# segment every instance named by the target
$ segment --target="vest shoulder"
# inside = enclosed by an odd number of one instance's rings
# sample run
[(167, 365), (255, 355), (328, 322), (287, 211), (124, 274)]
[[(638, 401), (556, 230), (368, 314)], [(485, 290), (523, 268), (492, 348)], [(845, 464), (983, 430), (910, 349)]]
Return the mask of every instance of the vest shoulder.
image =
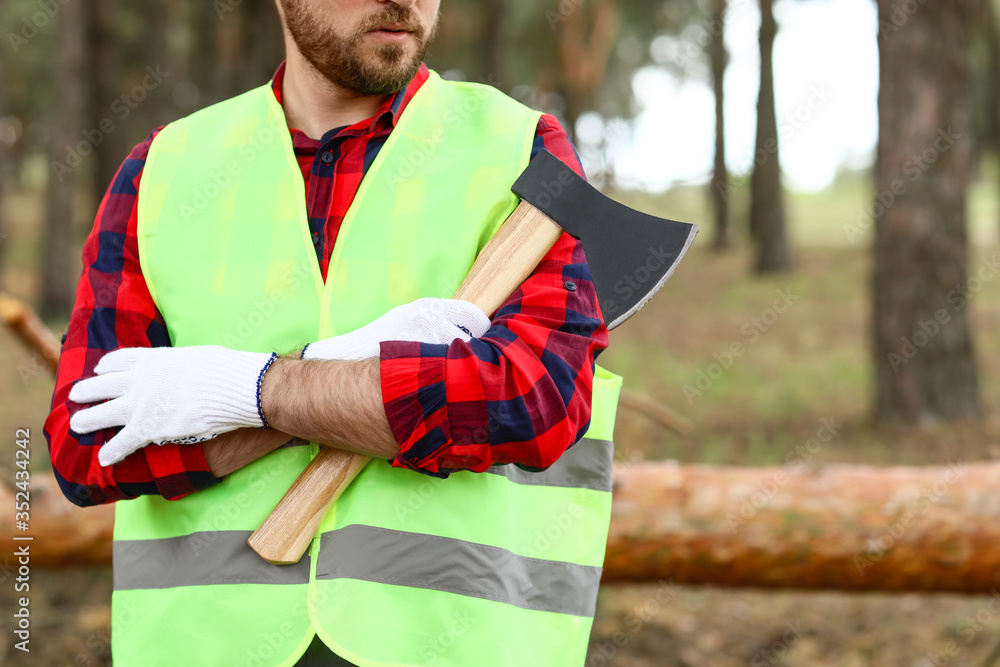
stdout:
[(194, 124), (210, 122), (231, 121), (236, 115), (245, 114), (248, 108), (259, 102), (260, 97), (264, 94), (273, 94), (270, 89), (270, 82), (264, 86), (260, 86), (246, 92), (211, 105), (167, 124), (162, 130), (175, 129)]
[(450, 96), (464, 102), (473, 101), (480, 102), (477, 107), (507, 114), (542, 115), (539, 111), (533, 109), (514, 99), (493, 86), (474, 82), (448, 80), (437, 78), (437, 85)]

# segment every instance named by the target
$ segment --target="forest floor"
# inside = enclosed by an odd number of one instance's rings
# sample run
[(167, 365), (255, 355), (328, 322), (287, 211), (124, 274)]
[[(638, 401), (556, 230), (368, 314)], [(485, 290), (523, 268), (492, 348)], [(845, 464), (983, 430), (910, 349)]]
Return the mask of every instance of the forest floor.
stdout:
[[(1000, 458), (1000, 338), (992, 335), (1000, 324), (1000, 278), (985, 281), (968, 303), (979, 363), (984, 420), (958, 424), (927, 424), (913, 428), (882, 428), (871, 423), (872, 384), (867, 332), (870, 230), (852, 243), (844, 228), (856, 224), (865, 198), (862, 185), (848, 185), (816, 195), (791, 195), (788, 208), (797, 266), (792, 273), (760, 279), (749, 277), (750, 255), (743, 242), (726, 254), (711, 253), (703, 190), (674, 191), (663, 196), (616, 194), (636, 207), (684, 220), (704, 221), (702, 235), (676, 273), (652, 302), (612, 336), (612, 344), (598, 362), (625, 377), (627, 386), (650, 395), (689, 417), (697, 427), (689, 437), (664, 431), (644, 417), (620, 410), (616, 435), (621, 458), (743, 465), (778, 464), (788, 452), (814, 435), (821, 418), (832, 418), (846, 427), (816, 455), (818, 461), (918, 465)], [(666, 600), (659, 584), (605, 586), (599, 597), (587, 667), (776, 665), (899, 666), (1000, 664), (993, 652), (1000, 644), (1000, 619), (986, 607), (992, 597), (927, 594), (856, 594), (675, 587)], [(26, 660), (12, 648), (9, 616), (1, 622), (0, 665), (108, 666), (111, 574), (100, 569), (32, 573), (33, 652)], [(12, 468), (14, 429), (31, 427), (34, 471), (49, 467), (42, 429), (51, 394), (51, 380), (5, 330), (0, 333), (0, 435), (0, 471)], [(12, 222), (5, 285), (17, 296), (31, 298), (37, 291), (31, 267), (37, 236), (28, 232), (36, 204), (11, 198)], [(971, 202), (975, 246), (970, 267), (992, 258), (997, 246), (998, 221), (996, 198), (977, 188)], [(745, 351), (706, 386), (697, 379), (737, 341)], [(12, 609), (14, 595), (10, 568), (0, 571), (0, 608)], [(978, 615), (989, 620), (971, 637), (958, 630), (965, 617)], [(768, 311), (782, 294), (792, 305), (772, 319)], [(702, 393), (685, 392), (685, 384)]]

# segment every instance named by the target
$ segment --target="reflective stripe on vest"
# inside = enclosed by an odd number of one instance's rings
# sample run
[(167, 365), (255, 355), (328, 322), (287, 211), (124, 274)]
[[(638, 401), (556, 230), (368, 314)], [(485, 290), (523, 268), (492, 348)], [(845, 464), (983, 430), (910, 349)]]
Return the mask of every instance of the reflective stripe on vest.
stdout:
[[(116, 665), (235, 664), (292, 665), (316, 633), (342, 656), (360, 665), (541, 665), (583, 663), (610, 514), (611, 439), (620, 378), (598, 368), (590, 431), (546, 472), (532, 473), (513, 466), (495, 466), (485, 474), (462, 472), (442, 480), (373, 460), (325, 517), (308, 556), (295, 567), (263, 565), (244, 543), (319, 447), (282, 447), (207, 489), (173, 502), (147, 496), (116, 505), (114, 616), (121, 629), (113, 639)], [(423, 296), (452, 297), (481, 248), (517, 203), (508, 187), (527, 163), (539, 115), (485, 86), (443, 82), (434, 73), (408, 105), (367, 173), (340, 230), (324, 284), (309, 234), (302, 183), (280, 107), (267, 85), (167, 126), (152, 143), (139, 192), (139, 250), (143, 274), (175, 345), (219, 344), (252, 351), (286, 350), (367, 324), (389, 309)]]

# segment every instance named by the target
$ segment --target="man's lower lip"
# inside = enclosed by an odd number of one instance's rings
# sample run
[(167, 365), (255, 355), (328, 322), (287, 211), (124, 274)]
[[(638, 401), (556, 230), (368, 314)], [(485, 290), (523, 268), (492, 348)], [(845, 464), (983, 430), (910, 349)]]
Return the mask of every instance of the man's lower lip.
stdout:
[(398, 43), (403, 41), (409, 37), (411, 33), (404, 31), (400, 31), (396, 32), (383, 30), (378, 30), (367, 33), (377, 40), (389, 43)]

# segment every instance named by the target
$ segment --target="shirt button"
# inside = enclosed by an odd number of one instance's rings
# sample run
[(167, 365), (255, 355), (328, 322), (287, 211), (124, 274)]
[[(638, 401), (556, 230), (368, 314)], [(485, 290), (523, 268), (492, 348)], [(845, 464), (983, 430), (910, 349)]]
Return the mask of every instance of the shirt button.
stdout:
[(321, 160), (324, 164), (328, 164), (333, 163), (334, 157), (331, 151), (325, 151), (320, 156)]
[(312, 233), (312, 238), (313, 244), (314, 246), (318, 246), (319, 242), (319, 234), (315, 232)]
[(565, 289), (569, 291), (576, 291), (577, 289), (577, 284), (571, 281), (565, 281), (564, 284)]

